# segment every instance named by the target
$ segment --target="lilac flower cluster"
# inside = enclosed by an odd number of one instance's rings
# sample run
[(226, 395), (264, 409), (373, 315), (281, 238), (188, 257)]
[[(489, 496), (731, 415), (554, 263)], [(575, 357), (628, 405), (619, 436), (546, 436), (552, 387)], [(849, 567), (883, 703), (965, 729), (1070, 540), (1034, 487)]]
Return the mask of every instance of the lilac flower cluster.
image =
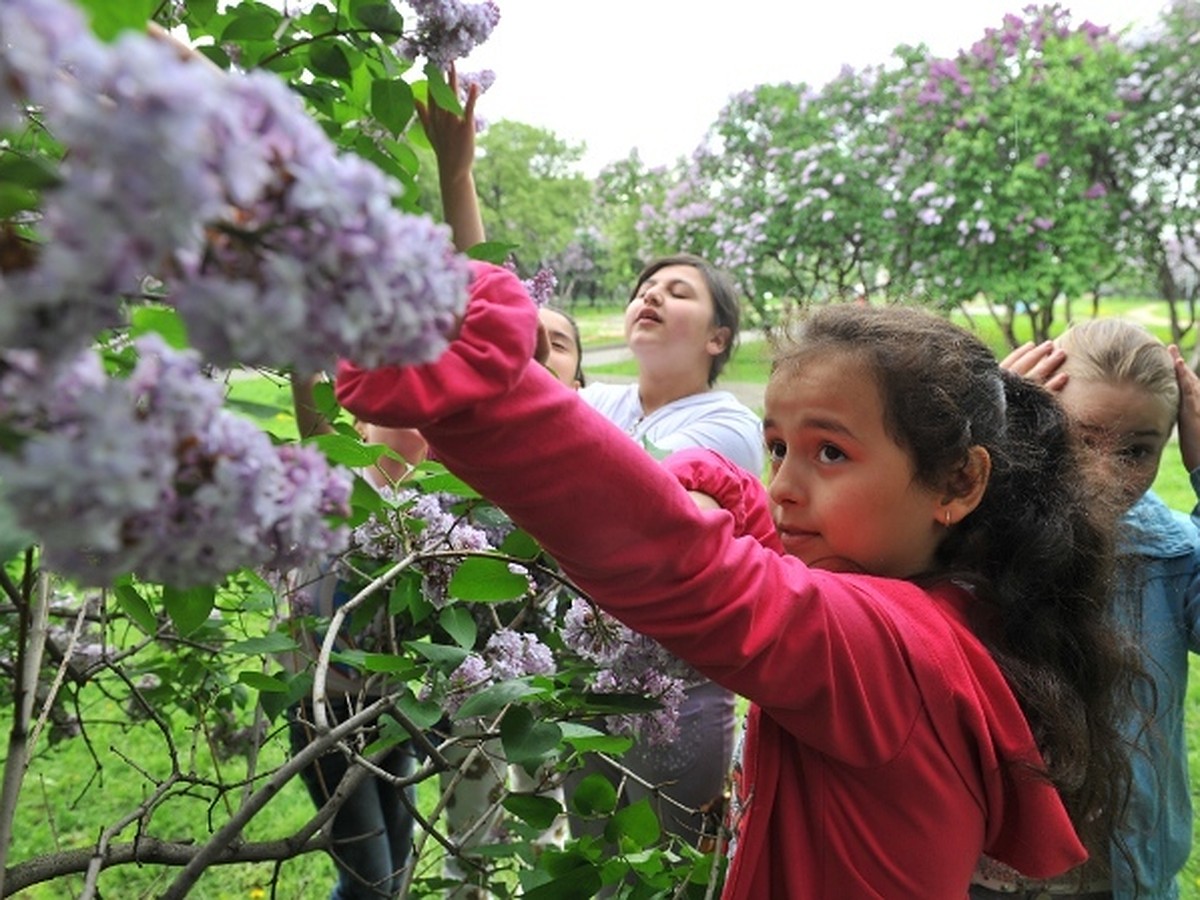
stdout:
[[(466, 297), (468, 262), (453, 251), (448, 229), (394, 208), (399, 185), (356, 155), (340, 153), (281, 80), (267, 73), (227, 74), (198, 61), (180, 59), (177, 49), (144, 35), (126, 34), (110, 47), (90, 36), (72, 7), (60, 0), (9, 0), (0, 19), (5, 49), (0, 79), (17, 97), (0, 97), (0, 105), (35, 103), (65, 150), (62, 185), (46, 194), (39, 227), (43, 247), (29, 265), (7, 273), (1, 287), (0, 344), (64, 356), (92, 339), (99, 329), (121, 323), (120, 298), (138, 292), (146, 275), (157, 277), (186, 321), (193, 344), (214, 362), (270, 365), (306, 373), (331, 367), (337, 356), (353, 355), (365, 365), (425, 362), (437, 357)], [(42, 48), (42, 54), (8, 52), (12, 46)]]
[(540, 268), (532, 278), (522, 282), (531, 297), (537, 305), (542, 306), (553, 302), (558, 283), (557, 278), (553, 271), (548, 268)]
[(460, 0), (409, 0), (409, 4), (418, 15), (418, 23), (413, 34), (402, 39), (398, 45), (398, 51), (411, 61), (422, 55), (438, 68), (445, 69), (454, 61), (465, 57), (478, 45), (486, 41), (499, 20), (499, 9), (493, 0), (476, 3), (465, 3)]
[(565, 645), (586, 661), (598, 667), (591, 687), (599, 693), (630, 693), (643, 695), (659, 701), (661, 708), (649, 713), (615, 715), (607, 717), (608, 728), (614, 733), (635, 736), (651, 744), (666, 744), (678, 737), (678, 717), (688, 679), (697, 677), (695, 672), (652, 640), (634, 632), (583, 598), (575, 598), (565, 615), (561, 636)]
[[(385, 502), (384, 512), (375, 514), (353, 529), (348, 540), (352, 552), (335, 564), (340, 573), (348, 578), (363, 574), (355, 571), (355, 558), (371, 560), (397, 560), (410, 553), (430, 553), (439, 551), (472, 552), (495, 551), (513, 527), (505, 517), (492, 524), (485, 524), (454, 509), (463, 499), (450, 493), (425, 493), (412, 489), (396, 489), (384, 487), (379, 490)], [(448, 603), (448, 585), (458, 565), (457, 559), (425, 560), (421, 565), (423, 594), (439, 609)]]
[(445, 708), (452, 715), (473, 694), (494, 683), (534, 675), (550, 675), (557, 670), (551, 650), (534, 634), (505, 628), (496, 631), (489, 639), (482, 652), (470, 654), (450, 675), (447, 683)]
[(96, 353), (86, 351), (67, 364), (46, 371), (33, 355), (10, 354), (0, 385), (0, 416), (24, 438), (17, 452), (0, 456), (0, 479), (19, 522), (42, 543), (46, 565), (85, 584), (104, 585), (123, 572), (182, 588), (213, 583), (242, 567), (288, 568), (311, 556), (338, 553), (345, 541), (345, 529), (330, 527), (327, 517), (347, 514), (351, 480), (345, 470), (332, 470), (316, 449), (294, 446), (276, 449), (261, 429), (224, 409), (221, 388), (202, 374), (196, 354), (171, 350), (155, 335), (136, 342), (140, 359), (128, 379), (108, 378)]

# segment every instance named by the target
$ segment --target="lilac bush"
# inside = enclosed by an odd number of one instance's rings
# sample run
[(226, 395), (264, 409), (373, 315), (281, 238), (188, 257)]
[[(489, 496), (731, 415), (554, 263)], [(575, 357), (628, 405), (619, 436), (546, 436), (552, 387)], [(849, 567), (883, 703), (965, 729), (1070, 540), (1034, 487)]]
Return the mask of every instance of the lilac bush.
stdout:
[(122, 298), (139, 295), (147, 275), (156, 277), (165, 300), (177, 307), (189, 328), (192, 343), (214, 362), (292, 368), (302, 374), (331, 368), (338, 356), (353, 355), (365, 365), (425, 362), (439, 355), (466, 298), (467, 262), (453, 250), (448, 228), (394, 208), (401, 186), (356, 154), (340, 154), (290, 90), (275, 75), (226, 73), (181, 55), (170, 43), (127, 32), (109, 47), (87, 34), (71, 6), (43, 0), (13, 0), (2, 23), (8, 35), (40, 47), (57, 48), (60, 68), (48, 68), (40, 57), (8, 54), (9, 82), (20, 86), (22, 101), (36, 104), (65, 152), (61, 185), (47, 192), (37, 229), (42, 241), (25, 266), (5, 274), (0, 335), (4, 345), (67, 354), (123, 320)]
[(84, 584), (103, 586), (124, 573), (182, 588), (214, 583), (240, 568), (262, 566), (284, 569), (314, 555), (325, 556), (342, 550), (346, 530), (329, 524), (328, 517), (349, 514), (349, 473), (334, 471), (315, 447), (275, 447), (259, 427), (223, 408), (224, 396), (218, 385), (202, 374), (196, 354), (171, 350), (155, 335), (137, 341), (139, 360), (128, 379), (108, 378), (96, 353), (86, 350), (68, 364), (46, 372), (38, 365), (9, 366), (0, 383), (0, 415), (20, 437), (18, 451), (0, 455), (0, 481), (19, 522), (40, 540), (47, 566)]

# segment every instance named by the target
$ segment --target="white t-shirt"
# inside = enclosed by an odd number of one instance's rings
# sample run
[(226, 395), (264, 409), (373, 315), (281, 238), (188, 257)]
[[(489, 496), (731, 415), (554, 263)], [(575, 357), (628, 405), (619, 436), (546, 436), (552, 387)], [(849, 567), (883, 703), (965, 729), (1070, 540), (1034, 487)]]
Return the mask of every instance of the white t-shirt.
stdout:
[(717, 452), (757, 477), (762, 476), (764, 456), (761, 421), (752, 410), (727, 391), (708, 391), (675, 400), (647, 415), (641, 407), (637, 383), (619, 384), (592, 383), (578, 391), (587, 403), (648, 449), (671, 451), (688, 448), (706, 448)]

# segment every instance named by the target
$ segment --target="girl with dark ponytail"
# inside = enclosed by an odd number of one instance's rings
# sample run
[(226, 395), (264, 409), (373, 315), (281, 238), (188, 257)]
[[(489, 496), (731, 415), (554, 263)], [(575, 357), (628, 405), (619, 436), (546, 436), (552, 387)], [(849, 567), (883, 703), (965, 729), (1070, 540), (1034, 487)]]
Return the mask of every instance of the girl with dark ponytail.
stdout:
[(973, 335), (930, 313), (899, 307), (837, 306), (816, 309), (781, 340), (765, 398), (764, 438), (772, 466), (768, 485), (709, 450), (683, 450), (658, 463), (529, 360), (536, 312), (515, 278), (493, 267), (479, 266), (459, 337), (438, 363), (414, 369), (338, 367), (337, 398), (350, 412), (383, 426), (419, 428), (446, 466), (508, 512), (600, 606), (751, 702), (729, 822), (734, 850), (723, 894), (727, 898), (886, 898), (964, 900), (978, 860), (985, 855), (1032, 879), (1077, 870), (1093, 847), (1104, 847), (1128, 778), (1120, 741), (1112, 726), (1114, 698), (1132, 676), (1131, 662), (1105, 617), (1112, 524), (1095, 510), (1061, 411), (1044, 392), (1003, 374), (991, 352)]

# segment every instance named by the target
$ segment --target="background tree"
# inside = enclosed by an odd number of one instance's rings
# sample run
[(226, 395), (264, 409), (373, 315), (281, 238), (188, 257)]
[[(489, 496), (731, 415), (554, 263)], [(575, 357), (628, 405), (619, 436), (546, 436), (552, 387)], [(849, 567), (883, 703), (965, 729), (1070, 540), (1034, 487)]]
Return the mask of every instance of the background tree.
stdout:
[(1197, 287), (1200, 278), (1200, 136), (1194, 124), (1200, 117), (1200, 5), (1193, 0), (1178, 0), (1166, 7), (1159, 21), (1143, 34), (1131, 37), (1135, 65), (1120, 87), (1128, 110), (1125, 123), (1133, 135), (1119, 163), (1135, 216), (1127, 224), (1140, 255), (1149, 284), (1167, 304), (1174, 341), (1181, 342), (1195, 326)]
[(1127, 262), (1129, 251), (1120, 222), (1127, 212), (1115, 160), (1129, 139), (1119, 92), (1120, 78), (1131, 69), (1131, 60), (1107, 30), (1087, 23), (1072, 28), (1068, 13), (1058, 7), (1028, 8), (1023, 17), (1011, 14), (975, 44), (952, 59), (908, 57), (894, 128), (911, 161), (894, 197), (898, 231), (911, 239), (918, 284), (941, 304), (958, 304), (981, 296), (1014, 344), (1013, 316), (1028, 314), (1035, 340), (1048, 337), (1056, 297), (1077, 297), (1099, 288)]

